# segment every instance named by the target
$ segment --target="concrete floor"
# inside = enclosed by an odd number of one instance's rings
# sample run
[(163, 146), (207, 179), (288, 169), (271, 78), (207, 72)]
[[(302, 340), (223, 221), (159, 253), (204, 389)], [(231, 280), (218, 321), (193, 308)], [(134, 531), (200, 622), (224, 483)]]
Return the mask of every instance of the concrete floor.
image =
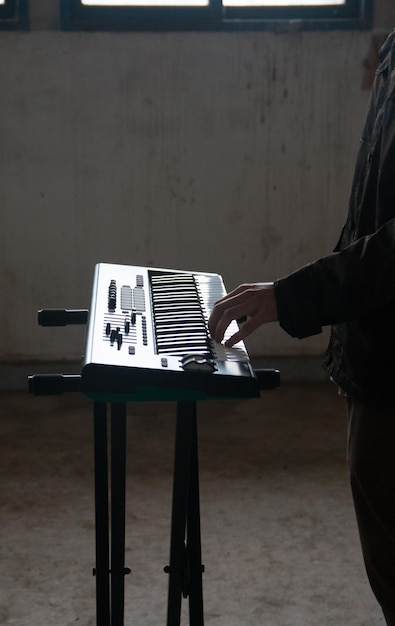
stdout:
[[(214, 626), (378, 626), (385, 623), (366, 581), (348, 484), (345, 457), (345, 407), (334, 386), (329, 384), (289, 384), (262, 395), (262, 399), (239, 402), (212, 402), (199, 404), (199, 451), (205, 624)], [(94, 532), (92, 410), (90, 401), (76, 394), (37, 399), (23, 392), (5, 392), (0, 395), (0, 501), (1, 509), (0, 552), (0, 624), (21, 626), (74, 625), (95, 625)], [(133, 571), (126, 579), (125, 626), (166, 626), (167, 577), (162, 568), (168, 563), (175, 414), (175, 404), (129, 404), (128, 409), (128, 444), (126, 565)], [(183, 602), (182, 625), (188, 624), (187, 601)]]

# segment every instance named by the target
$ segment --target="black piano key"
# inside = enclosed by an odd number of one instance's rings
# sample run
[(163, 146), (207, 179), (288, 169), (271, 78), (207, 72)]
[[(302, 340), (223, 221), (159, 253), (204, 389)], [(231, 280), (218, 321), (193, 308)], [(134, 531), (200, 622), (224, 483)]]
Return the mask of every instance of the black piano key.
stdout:
[(174, 306), (183, 305), (188, 305), (196, 307), (196, 308), (201, 310), (200, 303), (196, 301), (196, 295), (195, 298), (173, 297), (175, 298), (156, 298), (153, 304), (155, 308), (156, 307), (161, 306), (166, 306), (170, 308)]
[(156, 322), (158, 326), (167, 324), (169, 325), (182, 327), (188, 325), (202, 326), (207, 327), (205, 320), (198, 316), (193, 313), (187, 311), (177, 315), (162, 315), (158, 316)]
[(181, 333), (179, 332), (189, 333), (192, 335), (195, 333), (201, 333), (208, 334), (206, 326), (195, 321), (191, 320), (181, 324), (177, 323), (174, 324), (163, 321), (156, 325), (156, 334), (159, 336), (164, 333), (170, 331), (174, 334)]
[(159, 341), (168, 337), (171, 337), (175, 339), (182, 337), (189, 339), (192, 343), (195, 339), (208, 338), (208, 334), (205, 328), (198, 329), (194, 329), (170, 328), (166, 328), (156, 333), (157, 339)]
[(154, 315), (158, 317), (161, 315), (169, 315), (173, 316), (179, 315), (180, 317), (184, 314), (189, 314), (196, 315), (203, 319), (200, 309), (194, 306), (181, 303), (179, 303), (170, 307), (162, 305), (160, 305), (154, 308)]

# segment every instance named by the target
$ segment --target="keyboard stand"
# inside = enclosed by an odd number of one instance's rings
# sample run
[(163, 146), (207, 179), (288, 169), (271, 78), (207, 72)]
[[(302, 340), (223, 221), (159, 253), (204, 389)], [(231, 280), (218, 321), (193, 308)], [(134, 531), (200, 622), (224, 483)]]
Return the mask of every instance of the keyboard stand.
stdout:
[[(125, 568), (125, 486), (126, 464), (126, 403), (111, 403), (110, 426), (111, 434), (110, 455), (108, 459), (107, 426), (107, 404), (94, 401), (95, 512), (96, 536), (96, 596), (97, 626), (124, 626), (124, 589), (125, 575), (130, 573), (130, 569)], [(191, 626), (204, 626), (203, 607), (200, 523), (196, 405), (194, 401), (178, 402), (175, 445), (170, 549), (170, 564), (163, 569), (169, 576), (167, 626), (180, 626), (182, 598), (189, 597), (189, 617)], [(111, 482), (111, 508), (109, 512), (109, 486)], [(111, 532), (108, 517), (111, 516)]]
[[(94, 462), (96, 566), (93, 571), (96, 578), (96, 602), (97, 626), (124, 626), (125, 577), (131, 570), (125, 567), (125, 506), (126, 484), (126, 401), (114, 402), (94, 400)], [(204, 626), (203, 603), (201, 549), (197, 431), (196, 400), (178, 401), (176, 428), (170, 546), (170, 563), (163, 570), (169, 574), (167, 626), (180, 626), (182, 598), (189, 598), (189, 626)], [(29, 376), (29, 391), (35, 395), (52, 395), (81, 391), (81, 375), (44, 374)], [(39, 324), (43, 326), (64, 326), (70, 324), (87, 324), (89, 311), (85, 309), (44, 309), (38, 312)], [(255, 373), (262, 389), (275, 389), (279, 384), (279, 372), (275, 370), (262, 370)], [(108, 440), (108, 424), (110, 420), (110, 446)], [(111, 409), (109, 421), (107, 415), (108, 403)]]

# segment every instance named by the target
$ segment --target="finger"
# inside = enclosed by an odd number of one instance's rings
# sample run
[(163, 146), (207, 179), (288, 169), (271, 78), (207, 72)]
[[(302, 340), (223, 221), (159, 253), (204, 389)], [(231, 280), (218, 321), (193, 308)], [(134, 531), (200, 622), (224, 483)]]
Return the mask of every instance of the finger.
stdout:
[(221, 342), (229, 325), (230, 325), (232, 321), (247, 316), (248, 312), (246, 309), (245, 303), (241, 302), (224, 310), (215, 327), (214, 332), (215, 332), (214, 337), (217, 342)]
[(224, 311), (229, 305), (232, 300), (237, 296), (239, 296), (244, 293), (251, 288), (251, 284), (244, 284), (240, 285), (215, 303), (209, 319), (209, 329), (212, 336), (215, 336), (215, 329), (217, 324), (219, 320), (222, 316)]
[(245, 339), (251, 334), (259, 327), (261, 323), (258, 315), (248, 319), (239, 330), (237, 333), (236, 333), (225, 342), (225, 347), (233, 347), (237, 343)]
[[(208, 323), (209, 330), (212, 336), (216, 338), (219, 333), (218, 326), (222, 327), (221, 320), (227, 315), (227, 311), (231, 308), (234, 303), (234, 299), (238, 297), (237, 295), (231, 295), (231, 293), (226, 296), (214, 304), (214, 307), (211, 313)], [(227, 325), (228, 326), (233, 318), (229, 318)], [(243, 312), (240, 316), (245, 314)]]
[(243, 334), (241, 330), (238, 331), (238, 332), (233, 335), (224, 343), (225, 347), (230, 348), (237, 344), (238, 342), (243, 340)]
[(227, 300), (232, 298), (237, 295), (251, 289), (252, 286), (253, 288), (253, 283), (243, 283), (229, 292), (218, 301), (220, 302), (227, 301)]

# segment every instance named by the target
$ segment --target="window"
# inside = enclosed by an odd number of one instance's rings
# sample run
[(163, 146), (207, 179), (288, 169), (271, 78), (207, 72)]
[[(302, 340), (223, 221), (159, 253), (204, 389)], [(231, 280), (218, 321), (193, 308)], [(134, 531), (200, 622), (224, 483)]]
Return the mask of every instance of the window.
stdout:
[(0, 30), (16, 30), (18, 29), (27, 30), (29, 26), (28, 17), (28, 0), (0, 0)]
[(362, 29), (371, 27), (373, 0), (61, 0), (61, 21), (63, 30), (219, 30), (264, 29), (282, 31), (289, 29), (326, 28), (347, 28)]

